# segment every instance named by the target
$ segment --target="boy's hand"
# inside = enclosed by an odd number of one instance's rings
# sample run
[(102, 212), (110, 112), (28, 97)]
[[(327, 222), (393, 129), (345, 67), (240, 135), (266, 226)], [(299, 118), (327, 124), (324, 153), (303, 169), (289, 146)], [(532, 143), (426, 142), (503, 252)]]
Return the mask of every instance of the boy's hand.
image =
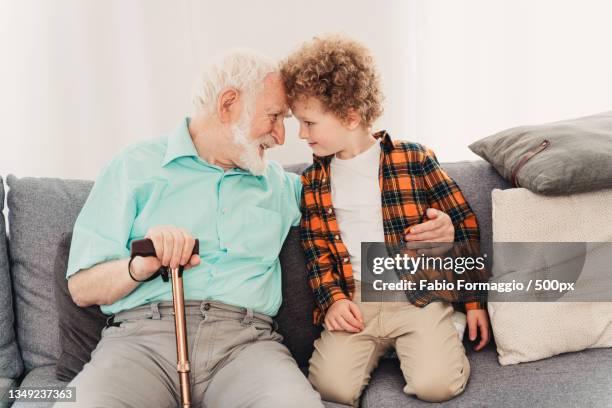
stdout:
[(480, 329), (480, 341), (474, 348), (475, 351), (479, 351), (487, 345), (489, 341), (489, 322), (488, 315), (486, 310), (478, 309), (472, 310), (467, 310), (467, 325), (469, 332), (469, 337), (470, 341), (475, 341), (477, 336), (478, 329)]
[(327, 330), (332, 331), (343, 331), (355, 333), (361, 331), (364, 327), (362, 314), (357, 305), (352, 301), (348, 299), (342, 299), (334, 302), (327, 312), (324, 321)]

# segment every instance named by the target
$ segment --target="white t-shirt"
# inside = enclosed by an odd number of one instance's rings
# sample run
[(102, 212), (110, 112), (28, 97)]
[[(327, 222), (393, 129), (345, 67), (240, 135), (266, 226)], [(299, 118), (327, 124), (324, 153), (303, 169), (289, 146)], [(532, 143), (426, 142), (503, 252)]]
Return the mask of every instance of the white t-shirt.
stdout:
[[(382, 215), (381, 194), (378, 176), (381, 149), (380, 144), (377, 142), (366, 151), (351, 159), (344, 160), (333, 157), (330, 164), (331, 178), (332, 201), (342, 239), (349, 253), (354, 279), (361, 281), (361, 242), (384, 242), (384, 233)], [(466, 327), (466, 315), (456, 310), (451, 318), (461, 339)]]
[(384, 242), (384, 233), (382, 216), (381, 193), (378, 176), (381, 148), (379, 142), (375, 142), (370, 148), (353, 158), (344, 160), (333, 157), (330, 164), (332, 201), (342, 240), (349, 252), (354, 278), (361, 281), (361, 242)]

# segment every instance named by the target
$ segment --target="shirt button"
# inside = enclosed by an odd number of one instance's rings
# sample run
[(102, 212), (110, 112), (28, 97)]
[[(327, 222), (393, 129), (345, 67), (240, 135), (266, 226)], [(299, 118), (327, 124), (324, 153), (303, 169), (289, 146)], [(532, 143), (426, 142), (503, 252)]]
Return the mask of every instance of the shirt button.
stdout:
[(325, 176), (323, 179), (322, 177), (322, 179), (323, 184), (326, 180)]
[(327, 214), (332, 214), (333, 210), (332, 208), (329, 208), (327, 212), (329, 213)]
[(349, 258), (344, 258), (343, 261), (344, 263), (348, 263), (349, 262)]
[(227, 212), (227, 208), (223, 208), (222, 211), (223, 215), (224, 214)]
[(340, 236), (339, 235), (335, 235), (334, 239), (335, 238), (337, 240), (341, 239), (340, 238)]
[(210, 310), (210, 303), (205, 303), (204, 306), (204, 310), (206, 311)]

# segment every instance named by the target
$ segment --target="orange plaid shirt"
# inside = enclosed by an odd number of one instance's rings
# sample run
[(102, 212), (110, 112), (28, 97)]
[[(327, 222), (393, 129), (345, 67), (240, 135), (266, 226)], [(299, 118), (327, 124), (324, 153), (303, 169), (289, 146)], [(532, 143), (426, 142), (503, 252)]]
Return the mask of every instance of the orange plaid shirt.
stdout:
[[(392, 140), (385, 130), (374, 135), (381, 143), (379, 178), (381, 193), (384, 234), (386, 245), (397, 245), (401, 243), (408, 227), (420, 223), (427, 209), (431, 207), (443, 211), (450, 216), (455, 229), (455, 242), (463, 242), (479, 246), (479, 232), (476, 217), (455, 183), (441, 168), (433, 152), (419, 144)], [(301, 201), (302, 218), (301, 225), (301, 240), (306, 256), (309, 283), (314, 293), (315, 301), (314, 324), (321, 324), (328, 308), (337, 300), (352, 298), (355, 286), (348, 251), (341, 238), (331, 198), (330, 169), (331, 156), (323, 157), (314, 156), (313, 164), (304, 171), (302, 177), (303, 187)], [(430, 302), (430, 298), (421, 296), (410, 301), (421, 308)], [(465, 303), (466, 309), (482, 309), (485, 305), (481, 301)]]

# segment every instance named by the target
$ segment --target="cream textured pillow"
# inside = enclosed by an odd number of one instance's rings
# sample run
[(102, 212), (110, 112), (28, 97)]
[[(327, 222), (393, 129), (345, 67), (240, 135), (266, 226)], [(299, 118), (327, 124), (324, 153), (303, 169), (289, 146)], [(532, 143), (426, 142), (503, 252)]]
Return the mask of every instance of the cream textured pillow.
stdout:
[[(500, 302), (489, 302), (488, 307), (500, 364), (507, 365), (547, 358), (561, 353), (577, 351), (591, 348), (612, 347), (612, 302), (540, 302), (536, 303)], [(612, 242), (612, 189), (566, 196), (548, 197), (535, 194), (524, 188), (492, 191), (493, 242)]]

